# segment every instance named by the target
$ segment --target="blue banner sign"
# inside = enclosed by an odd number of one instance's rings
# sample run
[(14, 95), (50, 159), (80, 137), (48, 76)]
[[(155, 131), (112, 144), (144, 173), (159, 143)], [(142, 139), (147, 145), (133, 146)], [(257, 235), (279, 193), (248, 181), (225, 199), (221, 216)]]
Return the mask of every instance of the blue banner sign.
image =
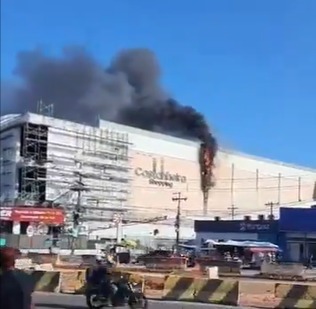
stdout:
[(218, 221), (210, 220), (209, 221), (205, 220), (195, 220), (195, 232), (203, 232), (226, 233), (234, 233), (238, 232), (251, 233), (259, 233), (257, 232), (266, 233), (278, 233), (278, 220), (271, 221), (269, 220), (252, 220), (248, 221), (242, 220), (222, 220)]
[(259, 223), (245, 222), (241, 222), (239, 226), (240, 227), (240, 231), (248, 231), (250, 232), (255, 231), (253, 232), (262, 231), (269, 231), (270, 229), (271, 228), (269, 223)]

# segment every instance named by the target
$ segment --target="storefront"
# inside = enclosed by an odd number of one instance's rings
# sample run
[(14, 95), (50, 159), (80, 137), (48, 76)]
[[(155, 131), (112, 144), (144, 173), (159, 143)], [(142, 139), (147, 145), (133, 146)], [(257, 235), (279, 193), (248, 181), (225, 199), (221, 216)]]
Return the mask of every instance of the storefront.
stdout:
[(204, 241), (208, 239), (217, 240), (234, 240), (238, 241), (249, 240), (266, 242), (270, 242), (276, 244), (278, 243), (278, 220), (229, 220), (227, 221), (221, 220), (219, 221), (195, 221), (195, 228), (196, 238), (197, 244), (201, 244)]
[(284, 252), (284, 256), (287, 260), (296, 261), (304, 261), (309, 260), (312, 254), (316, 260), (316, 208), (280, 208), (280, 222), (279, 226), (280, 232), (280, 246)]
[(0, 207), (0, 223), (1, 233), (13, 234), (18, 235), (32, 234), (37, 235), (41, 235), (49, 233), (51, 230), (64, 224), (65, 217), (63, 211), (59, 209), (43, 208), (19, 207)]

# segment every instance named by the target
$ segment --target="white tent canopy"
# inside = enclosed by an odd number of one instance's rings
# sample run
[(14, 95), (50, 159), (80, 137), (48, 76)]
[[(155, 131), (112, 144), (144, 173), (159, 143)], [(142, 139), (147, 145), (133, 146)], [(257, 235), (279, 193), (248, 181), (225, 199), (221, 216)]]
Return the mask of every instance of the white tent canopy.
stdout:
[(275, 249), (279, 248), (278, 246), (272, 243), (268, 242), (248, 241), (236, 241), (230, 240), (222, 242), (220, 242), (213, 240), (210, 239), (205, 241), (205, 243), (212, 245), (229, 246), (236, 247), (240, 247), (265, 248), (275, 248)]

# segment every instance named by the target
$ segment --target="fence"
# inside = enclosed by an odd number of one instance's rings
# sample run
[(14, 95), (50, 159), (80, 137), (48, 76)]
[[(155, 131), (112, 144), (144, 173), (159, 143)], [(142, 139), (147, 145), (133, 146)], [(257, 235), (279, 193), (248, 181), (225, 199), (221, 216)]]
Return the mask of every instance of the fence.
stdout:
[[(70, 249), (72, 241), (70, 237), (61, 237), (55, 245), (49, 235), (36, 235), (29, 237), (25, 235), (1, 234), (1, 238), (6, 245), (7, 246), (13, 247), (21, 249), (47, 249), (54, 246), (63, 249)], [(76, 239), (74, 246), (75, 249), (88, 249), (88, 241), (86, 236), (81, 236)]]
[[(72, 238), (67, 236), (62, 236), (54, 243), (50, 235), (36, 235), (29, 237), (26, 235), (2, 234), (0, 236), (2, 245), (6, 244), (5, 245), (17, 248), (24, 249), (47, 249), (51, 247), (57, 247), (61, 249), (72, 249)], [(171, 248), (175, 243), (175, 239), (155, 239), (152, 237), (142, 237), (144, 238), (139, 238), (140, 248), (143, 251), (149, 251), (149, 249), (166, 248)], [(114, 241), (100, 240), (88, 240), (88, 236), (80, 236), (75, 239), (74, 245), (74, 249), (95, 249), (97, 244), (110, 244)]]

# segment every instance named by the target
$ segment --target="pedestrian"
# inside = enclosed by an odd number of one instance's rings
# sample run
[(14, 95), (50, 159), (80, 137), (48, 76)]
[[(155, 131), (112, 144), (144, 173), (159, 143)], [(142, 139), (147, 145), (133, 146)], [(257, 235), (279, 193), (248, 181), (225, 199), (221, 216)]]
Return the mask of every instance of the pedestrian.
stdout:
[(33, 283), (30, 276), (24, 272), (19, 270), (15, 268), (15, 261), (18, 253), (16, 249), (8, 247), (0, 248), (0, 270), (1, 268), (0, 277), (0, 308), (13, 309), (30, 309), (33, 307), (32, 303)]
[(312, 253), (309, 258), (308, 267), (308, 268), (313, 269), (313, 263), (314, 257)]

